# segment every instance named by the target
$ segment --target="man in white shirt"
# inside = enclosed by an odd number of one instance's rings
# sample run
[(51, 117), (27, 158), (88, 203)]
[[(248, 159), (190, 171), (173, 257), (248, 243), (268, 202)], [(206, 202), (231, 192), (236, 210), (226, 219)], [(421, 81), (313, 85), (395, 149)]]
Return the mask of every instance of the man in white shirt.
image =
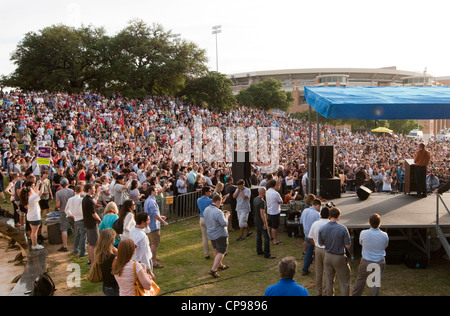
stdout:
[(309, 238), (310, 242), (315, 248), (315, 264), (317, 295), (319, 296), (326, 295), (326, 284), (324, 276), (324, 268), (325, 246), (318, 245), (318, 239), (319, 231), (321, 227), (329, 222), (329, 208), (325, 206), (322, 209), (320, 213), (320, 219), (314, 222), (311, 227), (309, 231)]
[(276, 180), (270, 180), (267, 186), (268, 188), (266, 194), (266, 198), (268, 219), (269, 233), (273, 241), (273, 245), (279, 245), (283, 243), (277, 239), (277, 230), (279, 226), (280, 220), (280, 214), (281, 210), (280, 205), (283, 201), (279, 193), (275, 189), (277, 182)]
[(178, 192), (178, 194), (183, 194), (187, 193), (187, 183), (186, 176), (183, 174), (185, 173), (181, 173), (176, 183), (177, 188)]
[(243, 235), (244, 229), (247, 229), (247, 233), (245, 237), (251, 237), (252, 233), (248, 225), (248, 218), (250, 211), (250, 201), (251, 193), (250, 189), (245, 187), (245, 181), (241, 179), (236, 183), (237, 188), (233, 195), (236, 200), (236, 210), (239, 223), (240, 235), (237, 241), (241, 241), (245, 239)]
[(68, 199), (65, 209), (66, 216), (74, 220), (74, 226), (75, 230), (74, 235), (74, 248), (73, 253), (78, 254), (80, 258), (85, 256), (86, 248), (85, 246), (86, 242), (86, 229), (84, 224), (82, 206), (82, 202), (83, 198), (81, 196), (83, 189), (82, 185), (77, 185), (74, 189), (75, 195)]
[[(381, 278), (384, 272), (386, 265), (385, 258), (386, 254), (385, 250), (388, 246), (389, 240), (388, 234), (380, 230), (381, 218), (379, 214), (374, 213), (369, 218), (370, 229), (361, 231), (359, 241), (362, 247), (362, 256), (358, 271), (358, 277), (355, 282), (352, 296), (361, 296), (365, 286), (368, 277), (373, 276), (372, 281), (371, 296), (378, 296), (380, 291), (381, 283)], [(378, 269), (369, 268), (374, 265)]]
[(132, 259), (145, 265), (147, 273), (153, 278), (155, 277), (153, 273), (152, 254), (149, 241), (147, 234), (150, 230), (148, 226), (150, 222), (150, 218), (148, 214), (144, 212), (139, 212), (136, 216), (135, 220), (136, 224), (130, 231), (130, 238), (134, 241), (136, 248), (135, 252)]

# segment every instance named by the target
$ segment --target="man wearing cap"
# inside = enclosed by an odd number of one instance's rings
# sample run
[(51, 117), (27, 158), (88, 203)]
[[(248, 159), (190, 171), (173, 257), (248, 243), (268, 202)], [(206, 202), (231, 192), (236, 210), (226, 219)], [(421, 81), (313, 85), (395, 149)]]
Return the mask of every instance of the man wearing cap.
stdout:
[(72, 189), (68, 188), (69, 182), (67, 178), (62, 178), (60, 181), (61, 189), (56, 192), (56, 202), (55, 206), (60, 212), (60, 228), (63, 246), (57, 250), (63, 252), (68, 252), (67, 243), (67, 232), (69, 225), (74, 226), (73, 218), (67, 218), (65, 211), (66, 205), (68, 200), (75, 195), (74, 191)]

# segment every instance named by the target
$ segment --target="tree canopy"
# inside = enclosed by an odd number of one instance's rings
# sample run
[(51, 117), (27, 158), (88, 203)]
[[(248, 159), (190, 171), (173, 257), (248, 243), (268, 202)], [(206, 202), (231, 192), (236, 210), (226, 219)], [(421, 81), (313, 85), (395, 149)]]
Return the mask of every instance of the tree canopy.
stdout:
[(218, 72), (212, 71), (202, 77), (193, 79), (189, 81), (184, 92), (187, 100), (197, 105), (203, 105), (213, 110), (222, 111), (228, 111), (236, 106), (236, 99), (233, 94), (231, 88), (233, 82), (224, 75)]
[(279, 109), (285, 111), (291, 106), (294, 100), (291, 92), (285, 92), (282, 88), (282, 83), (279, 81), (271, 78), (252, 85), (238, 94), (237, 99), (238, 103), (243, 106), (260, 109), (262, 110)]
[(87, 90), (94, 90), (106, 94), (120, 91), (123, 95), (131, 97), (142, 97), (149, 94), (160, 94), (173, 95), (182, 90), (189, 79), (204, 76), (207, 71), (207, 59), (205, 50), (201, 49), (194, 43), (181, 39), (158, 24), (148, 25), (142, 20), (134, 19), (115, 36), (108, 36), (104, 29), (91, 26), (76, 28), (60, 25), (47, 27), (37, 32), (28, 32), (10, 57), (17, 67), (12, 74), (2, 78), (1, 84), (26, 90), (81, 92)]

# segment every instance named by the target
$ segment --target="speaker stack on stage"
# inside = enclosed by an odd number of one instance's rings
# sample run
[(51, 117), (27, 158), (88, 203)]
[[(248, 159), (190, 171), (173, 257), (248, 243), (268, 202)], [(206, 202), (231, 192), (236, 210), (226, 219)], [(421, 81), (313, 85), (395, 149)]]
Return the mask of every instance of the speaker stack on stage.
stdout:
[(250, 188), (251, 186), (251, 172), (250, 153), (248, 152), (236, 152), (238, 151), (234, 152), (234, 159), (232, 165), (232, 175), (235, 182), (236, 182), (241, 179), (245, 180), (246, 187)]
[[(251, 195), (250, 199), (251, 211), (252, 212), (253, 199), (258, 196), (258, 188), (251, 185), (251, 173), (250, 152), (239, 152), (235, 151), (234, 153), (232, 165), (232, 176), (235, 184), (240, 179), (245, 180), (245, 187), (251, 189)], [(232, 219), (232, 227), (235, 229), (239, 229), (239, 223), (238, 223), (236, 211), (234, 209)], [(248, 222), (249, 227), (253, 227), (253, 215), (249, 215)]]
[[(341, 197), (341, 189), (340, 178), (335, 176), (334, 171), (335, 171), (334, 158), (334, 146), (320, 146), (319, 166), (320, 170), (320, 197), (327, 199), (333, 199)], [(312, 146), (312, 184), (313, 192), (315, 192), (317, 177), (317, 170), (316, 166), (317, 156), (317, 146)]]

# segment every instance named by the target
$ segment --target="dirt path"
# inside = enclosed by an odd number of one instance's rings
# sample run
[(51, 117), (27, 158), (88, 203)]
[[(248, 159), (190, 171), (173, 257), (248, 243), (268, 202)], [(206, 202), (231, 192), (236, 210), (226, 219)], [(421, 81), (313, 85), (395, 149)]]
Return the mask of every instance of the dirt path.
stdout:
[(6, 251), (8, 244), (8, 240), (1, 236), (0, 241), (0, 296), (8, 296), (11, 291), (14, 288), (15, 284), (10, 282), (17, 276), (23, 273), (24, 269), (24, 265), (19, 265), (17, 266), (9, 262), (13, 260), (20, 251), (21, 250), (10, 250)]

